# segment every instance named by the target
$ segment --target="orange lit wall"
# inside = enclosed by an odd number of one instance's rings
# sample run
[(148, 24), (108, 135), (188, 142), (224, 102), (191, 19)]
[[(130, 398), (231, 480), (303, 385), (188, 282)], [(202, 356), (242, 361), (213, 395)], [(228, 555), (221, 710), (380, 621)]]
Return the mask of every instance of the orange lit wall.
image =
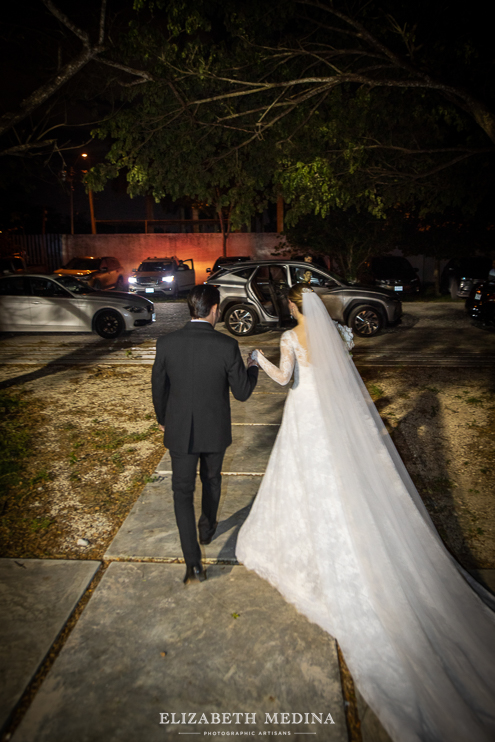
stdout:
[[(65, 235), (63, 239), (64, 264), (72, 257), (93, 256), (111, 256), (118, 259), (128, 274), (148, 257), (165, 257), (176, 256), (181, 259), (193, 258), (197, 284), (207, 279), (206, 269), (212, 267), (216, 259), (222, 255), (223, 244), (222, 235), (217, 233), (195, 234), (174, 234), (147, 234)], [(281, 235), (276, 233), (234, 233), (229, 236), (227, 244), (227, 256), (244, 255), (260, 259), (275, 257), (274, 252), (282, 243), (283, 239)]]

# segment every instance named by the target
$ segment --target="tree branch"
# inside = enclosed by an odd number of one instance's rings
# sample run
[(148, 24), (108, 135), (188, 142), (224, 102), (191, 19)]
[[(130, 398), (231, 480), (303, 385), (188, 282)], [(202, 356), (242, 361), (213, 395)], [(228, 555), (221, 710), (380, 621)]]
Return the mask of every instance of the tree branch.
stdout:
[(107, 0), (102, 0), (101, 8), (100, 13), (100, 19), (99, 32), (98, 43), (100, 46), (103, 45), (105, 37), (105, 24), (106, 12)]
[[(90, 41), (88, 33), (79, 28), (61, 11), (53, 4), (52, 0), (42, 0), (43, 3), (52, 14), (67, 28), (79, 38), (86, 47), (90, 48)], [(102, 12), (104, 5), (106, 5), (106, 0), (102, 0)], [(99, 43), (103, 43), (103, 39), (102, 41)]]
[(21, 103), (17, 110), (6, 113), (0, 118), (0, 136), (30, 115), (51, 97), (69, 80), (73, 77), (87, 64), (105, 50), (103, 46), (106, 5), (107, 0), (102, 0), (100, 16), (99, 45), (91, 46), (89, 34), (77, 26), (61, 11), (54, 4), (51, 0), (42, 0), (49, 12), (55, 17), (69, 30), (82, 41), (84, 47), (82, 52), (65, 66), (50, 80), (41, 86), (25, 99)]
[(144, 70), (140, 70), (100, 57), (98, 57), (95, 61), (102, 64), (115, 68), (128, 73), (143, 79), (136, 81), (133, 83), (125, 83), (121, 82), (120, 85), (126, 86), (143, 83), (144, 82), (154, 82), (154, 78), (151, 74)]
[(73, 60), (66, 65), (56, 76), (33, 92), (29, 97), (22, 101), (17, 111), (13, 111), (5, 114), (0, 118), (0, 135), (1, 135), (29, 116), (52, 96), (69, 80), (73, 77), (90, 61), (103, 49), (99, 47), (93, 48), (86, 48)]

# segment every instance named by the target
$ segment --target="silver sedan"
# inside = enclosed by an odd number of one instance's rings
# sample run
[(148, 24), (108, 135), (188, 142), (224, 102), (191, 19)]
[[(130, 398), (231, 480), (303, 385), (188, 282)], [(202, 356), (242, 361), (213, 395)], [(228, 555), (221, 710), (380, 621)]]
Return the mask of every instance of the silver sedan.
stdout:
[(152, 323), (155, 319), (154, 306), (152, 302), (142, 297), (122, 292), (97, 291), (75, 277), (67, 276), (18, 274), (0, 277), (0, 331), (32, 332), (37, 331), (64, 332), (95, 332), (104, 338), (112, 339), (117, 337), (123, 332)]

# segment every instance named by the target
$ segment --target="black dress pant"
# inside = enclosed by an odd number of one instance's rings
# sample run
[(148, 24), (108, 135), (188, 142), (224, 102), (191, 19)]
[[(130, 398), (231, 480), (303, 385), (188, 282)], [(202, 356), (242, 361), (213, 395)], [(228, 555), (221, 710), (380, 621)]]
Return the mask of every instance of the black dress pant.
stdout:
[(194, 494), (197, 464), (199, 458), (200, 464), (200, 477), (202, 484), (202, 510), (199, 522), (200, 535), (207, 539), (216, 522), (221, 490), (221, 471), (225, 450), (220, 452), (208, 453), (178, 453), (170, 451), (172, 463), (172, 484), (175, 514), (183, 553), (185, 561), (188, 566), (198, 565), (201, 561), (201, 552), (197, 536), (194, 507)]

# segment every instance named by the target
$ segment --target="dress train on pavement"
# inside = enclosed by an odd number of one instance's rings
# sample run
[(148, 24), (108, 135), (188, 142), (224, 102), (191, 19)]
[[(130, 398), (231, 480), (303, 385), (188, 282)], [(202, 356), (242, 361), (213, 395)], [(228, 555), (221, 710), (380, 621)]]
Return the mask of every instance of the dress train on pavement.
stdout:
[(286, 401), (282, 422), (263, 481), (248, 519), (239, 532), (236, 551), (239, 561), (275, 586), (289, 602), (338, 641), (358, 688), (395, 742), (488, 742), (495, 739), (495, 614), (489, 604), (492, 597), (480, 587), (475, 592), (467, 574), (446, 550), (320, 298), (309, 292), (302, 297), (310, 357), (301, 346), (294, 331), (284, 332), (281, 341), (281, 361), (279, 369), (258, 353), (260, 366), (278, 383), (287, 384), (294, 372), (294, 382)]

